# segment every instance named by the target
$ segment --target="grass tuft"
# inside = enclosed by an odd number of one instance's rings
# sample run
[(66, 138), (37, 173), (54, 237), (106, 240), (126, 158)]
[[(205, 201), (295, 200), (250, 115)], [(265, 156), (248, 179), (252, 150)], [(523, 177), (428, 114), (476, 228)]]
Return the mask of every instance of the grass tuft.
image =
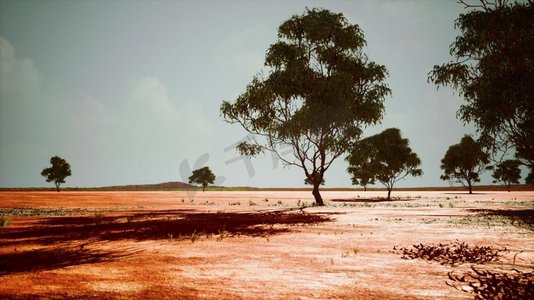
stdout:
[(10, 219), (3, 217), (1, 218), (0, 219), (0, 227), (6, 227), (10, 226), (11, 222)]

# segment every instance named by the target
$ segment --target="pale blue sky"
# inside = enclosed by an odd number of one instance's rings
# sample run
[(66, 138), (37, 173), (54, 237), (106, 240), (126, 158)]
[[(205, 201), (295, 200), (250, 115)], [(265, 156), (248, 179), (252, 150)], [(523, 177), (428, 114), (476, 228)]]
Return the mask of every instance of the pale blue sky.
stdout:
[[(386, 112), (382, 126), (366, 129), (368, 136), (389, 127), (398, 127), (422, 160), (424, 177), (405, 179), (399, 186), (443, 186), (449, 184), (440, 180), (439, 162), (448, 147), (473, 130), (464, 127), (454, 115), (462, 101), (450, 91), (427, 83), (427, 74), (433, 66), (450, 60), (448, 48), (457, 34), (453, 26), (454, 20), (465, 8), (453, 1), (101, 1), (0, 1), (0, 186), (47, 186), (40, 174), (52, 155), (60, 155), (71, 164), (73, 175), (67, 179), (67, 186), (92, 186), (187, 181), (188, 169), (207, 165), (219, 176), (218, 183), (230, 186), (303, 187), (302, 171), (296, 168), (286, 169), (268, 155), (252, 159), (247, 170), (244, 160), (235, 160), (237, 153), (228, 148), (247, 135), (239, 126), (225, 123), (219, 116), (221, 100), (234, 100), (263, 66), (265, 50), (275, 41), (278, 26), (294, 14), (302, 14), (306, 8), (321, 7), (343, 13), (350, 23), (360, 24), (368, 44), (365, 51), (375, 62), (385, 65), (390, 73), (388, 80), (393, 95), (386, 100)], [(346, 163), (342, 158), (327, 172), (326, 187), (350, 187), (350, 177), (345, 170)]]

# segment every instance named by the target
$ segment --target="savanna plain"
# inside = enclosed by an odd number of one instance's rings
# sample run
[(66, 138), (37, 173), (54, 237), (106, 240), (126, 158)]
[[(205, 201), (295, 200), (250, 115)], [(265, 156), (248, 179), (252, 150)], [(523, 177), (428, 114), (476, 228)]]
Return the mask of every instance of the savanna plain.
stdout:
[[(473, 299), (475, 295), (467, 282), (455, 281), (451, 274), (460, 277), (478, 270), (506, 273), (532, 272), (534, 267), (534, 191), (478, 191), (473, 194), (454, 191), (396, 191), (391, 201), (384, 200), (385, 192), (369, 191), (326, 191), (322, 193), (327, 206), (313, 207), (313, 197), (309, 191), (227, 191), (121, 192), (71, 191), (54, 192), (0, 191), (0, 299), (63, 299), (67, 298), (134, 299)], [(474, 249), (491, 257), (487, 260), (464, 261), (460, 256), (441, 257), (439, 249), (455, 248)]]

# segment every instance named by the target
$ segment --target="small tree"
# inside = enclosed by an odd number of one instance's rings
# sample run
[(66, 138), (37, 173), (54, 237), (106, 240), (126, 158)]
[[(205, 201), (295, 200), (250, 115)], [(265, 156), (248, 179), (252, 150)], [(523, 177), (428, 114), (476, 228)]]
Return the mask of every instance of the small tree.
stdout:
[(482, 145), (474, 140), (471, 136), (466, 135), (461, 139), (460, 143), (450, 146), (441, 162), (441, 168), (445, 174), (439, 177), (443, 180), (447, 180), (460, 183), (464, 186), (468, 187), (469, 193), (472, 194), (472, 185), (476, 182), (480, 182), (479, 173), (489, 168), (487, 166), (489, 162), (489, 156), (483, 149)]
[[(380, 122), (384, 109), (384, 99), (391, 92), (384, 80), (388, 73), (385, 67), (369, 60), (362, 50), (366, 44), (363, 33), (358, 25), (350, 24), (342, 14), (334, 13), (324, 9), (307, 10), (303, 15), (296, 15), (281, 24), (278, 30), (278, 39), (267, 51), (265, 60), (268, 76), (255, 76), (242, 95), (233, 103), (224, 100), (221, 106), (221, 114), (227, 122), (240, 124), (245, 130), (254, 135), (252, 140), (240, 144), (237, 148), (243, 155), (254, 156), (266, 150), (271, 151), (286, 165), (299, 167), (304, 171), (305, 181), (313, 186), (313, 194), (317, 205), (324, 205), (319, 189), (325, 178), (325, 174), (335, 159), (346, 153), (350, 146), (359, 140), (364, 127)], [(285, 157), (279, 150), (289, 146), (293, 151), (293, 157)]]
[(55, 156), (50, 159), (51, 167), (43, 169), (41, 173), (42, 176), (45, 177), (47, 182), (51, 182), (53, 181), (56, 187), (57, 192), (59, 192), (60, 184), (65, 182), (65, 177), (71, 176), (71, 172), (70, 165), (64, 159), (57, 156)]
[(503, 182), (507, 187), (509, 193), (511, 189), (511, 184), (518, 184), (521, 177), (520, 162), (517, 160), (505, 160), (497, 165), (497, 167), (494, 171), (492, 175), (494, 179), (493, 183), (499, 182)]
[(381, 133), (367, 138), (363, 140), (355, 147), (347, 158), (350, 165), (348, 170), (352, 175), (352, 179), (353, 183), (358, 182), (363, 185), (370, 182), (378, 181), (385, 185), (388, 191), (387, 199), (390, 200), (391, 192), (396, 182), (408, 176), (421, 176), (423, 172), (419, 168), (421, 162), (416, 153), (412, 152), (408, 140), (401, 137), (400, 130), (396, 128), (390, 128)]
[(207, 166), (193, 171), (191, 176), (189, 178), (189, 183), (192, 183), (201, 184), (203, 192), (204, 192), (208, 185), (209, 184), (213, 184), (215, 180), (215, 176), (210, 169)]

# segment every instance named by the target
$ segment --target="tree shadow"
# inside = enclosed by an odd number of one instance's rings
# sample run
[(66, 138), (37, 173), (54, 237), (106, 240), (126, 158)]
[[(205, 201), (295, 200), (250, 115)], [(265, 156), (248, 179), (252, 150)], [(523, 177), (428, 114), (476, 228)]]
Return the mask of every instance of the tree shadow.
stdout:
[(329, 200), (332, 202), (351, 203), (371, 203), (392, 202), (407, 202), (412, 201), (417, 199), (408, 198), (400, 199), (396, 198), (392, 198), (388, 200), (386, 197), (376, 197), (374, 198), (358, 198), (338, 199), (333, 199)]
[(84, 264), (89, 264), (101, 262), (112, 261), (135, 253), (128, 251), (121, 251), (120, 255), (118, 251), (103, 251), (86, 249), (82, 246), (78, 247), (70, 247), (58, 246), (58, 247), (20, 251), (16, 251), (9, 253), (0, 253), (0, 276), (13, 273), (41, 271), (42, 270), (49, 270)]
[(473, 212), (480, 216), (491, 217), (500, 217), (504, 218), (510, 222), (514, 226), (528, 229), (534, 232), (534, 209), (522, 209), (518, 210), (510, 209), (468, 209), (469, 212)]
[(447, 192), (443, 194), (448, 195), (486, 195), (488, 194), (483, 192), (479, 192), (473, 191), (471, 194), (467, 191), (463, 191), (465, 192)]
[(6, 245), (14, 245), (32, 243), (47, 245), (60, 242), (80, 241), (90, 239), (105, 241), (134, 240), (136, 241), (166, 239), (182, 240), (195, 238), (195, 236), (204, 235), (208, 237), (212, 235), (237, 236), (241, 235), (259, 237), (288, 232), (290, 226), (311, 225), (334, 220), (330, 217), (321, 213), (296, 212), (289, 210), (262, 212), (223, 212), (203, 213), (184, 210), (166, 210), (164, 211), (138, 212), (129, 214), (108, 216), (103, 215), (68, 217), (56, 217), (44, 218), (33, 227), (13, 228), (6, 232), (0, 233), (0, 244)]

